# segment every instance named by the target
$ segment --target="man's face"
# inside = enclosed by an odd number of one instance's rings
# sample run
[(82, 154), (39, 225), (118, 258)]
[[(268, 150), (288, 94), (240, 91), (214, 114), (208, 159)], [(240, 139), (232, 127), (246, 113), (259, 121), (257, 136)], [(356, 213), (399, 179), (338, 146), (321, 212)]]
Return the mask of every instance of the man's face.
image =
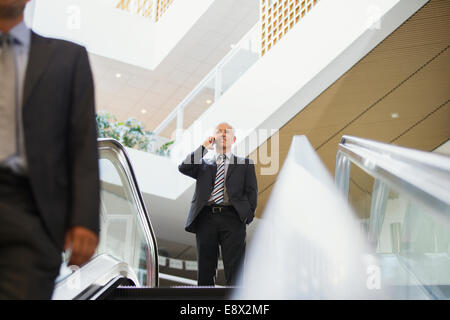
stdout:
[(219, 124), (216, 129), (215, 132), (215, 141), (219, 150), (224, 150), (222, 149), (230, 150), (236, 139), (234, 135), (232, 127), (226, 124)]
[(23, 13), (25, 7), (29, 0), (0, 0), (0, 19), (14, 19), (20, 17)]

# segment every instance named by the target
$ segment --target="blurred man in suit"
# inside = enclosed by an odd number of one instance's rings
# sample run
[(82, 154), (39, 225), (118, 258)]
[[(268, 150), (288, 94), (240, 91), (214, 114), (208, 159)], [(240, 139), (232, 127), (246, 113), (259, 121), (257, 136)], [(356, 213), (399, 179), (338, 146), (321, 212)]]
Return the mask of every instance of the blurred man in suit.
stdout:
[[(198, 269), (198, 286), (214, 286), (220, 246), (223, 260), (227, 286), (235, 285), (238, 277), (238, 272), (244, 261), (246, 241), (246, 227), (253, 219), (257, 204), (257, 183), (254, 164), (250, 159), (238, 157), (232, 154), (231, 149), (236, 140), (233, 127), (226, 123), (221, 123), (216, 127), (214, 136), (208, 137), (203, 144), (187, 157), (179, 166), (179, 172), (196, 179), (195, 191), (185, 227), (186, 231), (196, 233)], [(209, 160), (203, 159), (205, 153), (215, 148), (216, 152), (213, 159)]]
[(28, 0), (0, 0), (0, 229), (0, 299), (47, 299), (51, 297), (60, 266), (63, 248), (72, 249), (69, 264), (80, 265), (88, 261), (95, 251), (98, 242), (99, 222), (99, 180), (93, 83), (87, 54), (84, 48), (69, 42), (41, 37), (24, 25), (24, 9)]

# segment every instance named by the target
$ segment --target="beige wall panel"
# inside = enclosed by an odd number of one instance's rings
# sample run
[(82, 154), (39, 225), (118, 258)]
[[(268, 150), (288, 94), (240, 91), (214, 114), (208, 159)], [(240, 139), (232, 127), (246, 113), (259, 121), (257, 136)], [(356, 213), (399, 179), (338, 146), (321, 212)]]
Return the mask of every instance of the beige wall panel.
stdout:
[(450, 104), (448, 101), (446, 104), (441, 106), (438, 110), (433, 113), (416, 125), (410, 130), (400, 137), (396, 139), (393, 143), (399, 145), (411, 148), (427, 151), (431, 151), (435, 149), (450, 138)]

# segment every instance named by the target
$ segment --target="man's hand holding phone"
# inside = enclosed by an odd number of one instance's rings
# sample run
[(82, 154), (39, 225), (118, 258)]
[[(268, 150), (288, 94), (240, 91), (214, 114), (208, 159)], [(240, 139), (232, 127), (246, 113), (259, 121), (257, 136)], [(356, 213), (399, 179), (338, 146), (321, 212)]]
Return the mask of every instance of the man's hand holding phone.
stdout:
[(203, 144), (204, 147), (209, 150), (213, 150), (214, 148), (215, 141), (215, 137), (210, 136), (210, 137), (207, 138)]

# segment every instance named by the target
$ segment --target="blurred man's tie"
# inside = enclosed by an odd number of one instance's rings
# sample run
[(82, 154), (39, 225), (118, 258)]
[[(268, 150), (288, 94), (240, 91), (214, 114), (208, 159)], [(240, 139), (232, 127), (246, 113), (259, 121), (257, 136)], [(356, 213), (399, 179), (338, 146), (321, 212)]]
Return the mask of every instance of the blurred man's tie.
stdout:
[(17, 129), (16, 125), (17, 121), (16, 116), (17, 112), (16, 85), (16, 74), (14, 50), (12, 38), (7, 34), (2, 34), (0, 38), (1, 45), (0, 62), (0, 142), (0, 163), (10, 156), (16, 153), (16, 145)]
[(219, 158), (221, 161), (217, 168), (215, 183), (212, 195), (213, 201), (216, 204), (221, 204), (224, 200), (224, 182), (225, 174), (224, 176), (225, 168), (225, 155), (220, 155)]

